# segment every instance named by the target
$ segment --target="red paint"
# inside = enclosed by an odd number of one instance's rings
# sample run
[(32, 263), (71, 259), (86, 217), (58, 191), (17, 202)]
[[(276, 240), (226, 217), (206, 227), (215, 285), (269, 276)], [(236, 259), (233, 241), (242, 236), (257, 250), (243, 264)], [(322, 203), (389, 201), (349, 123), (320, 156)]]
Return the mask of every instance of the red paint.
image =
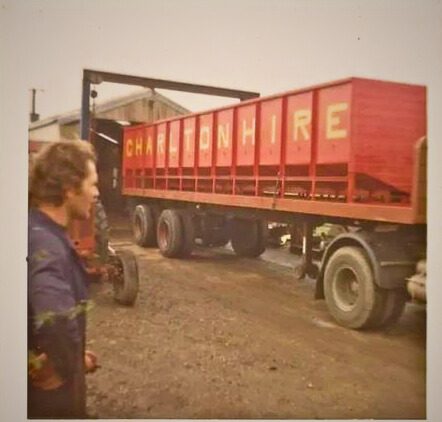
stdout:
[(190, 118), (184, 119), (184, 128), (182, 141), (183, 155), (183, 159), (182, 166), (188, 168), (193, 168), (195, 164), (195, 157), (196, 121), (195, 116)]
[(169, 168), (179, 168), (180, 140), (180, 127), (181, 121), (177, 120), (171, 122), (169, 128), (169, 145), (168, 152), (169, 150), (168, 165)]
[(200, 167), (206, 168), (207, 167), (211, 167), (212, 163), (213, 139), (213, 113), (201, 115), (199, 119), (199, 140), (198, 144), (199, 150), (199, 159), (198, 163)]
[(166, 167), (166, 143), (167, 127), (166, 123), (162, 123), (157, 126), (156, 141), (156, 167), (162, 169)]
[(351, 103), (351, 84), (347, 84), (339, 86), (324, 89), (319, 92), (319, 104), (318, 117), (317, 164), (324, 164), (347, 163), (350, 157), (350, 149), (351, 129), (350, 125)]
[(252, 166), (254, 163), (256, 132), (256, 105), (247, 105), (249, 106), (238, 107), (236, 136), (237, 154), (237, 166)]
[[(180, 190), (199, 189), (209, 189), (215, 203), (215, 196), (228, 194), (238, 197), (261, 197), (272, 196), (273, 200), (286, 201), (296, 210), (300, 200), (312, 202), (312, 209), (323, 200), (326, 207), (333, 202), (392, 206), (407, 209), (418, 207), (413, 198), (422, 198), (415, 193), (416, 142), (426, 134), (426, 87), (364, 79), (353, 78), (244, 102), (216, 110), (125, 129), (123, 161), (124, 194), (137, 187), (133, 176), (145, 168), (147, 177), (155, 178), (148, 186), (157, 186), (159, 190), (166, 190), (172, 177), (179, 177)], [(145, 143), (142, 156), (127, 153), (136, 148), (140, 135)], [(154, 140), (152, 152), (148, 152), (147, 143), (149, 136)], [(367, 215), (367, 219), (377, 219), (377, 215)], [(317, 207), (317, 211), (320, 215), (325, 209)], [(279, 185), (276, 196), (271, 192)], [(164, 172), (166, 166), (174, 172)]]
[[(313, 108), (312, 96), (312, 92), (300, 94), (287, 96), (287, 100), (286, 129), (287, 127), (285, 146), (286, 144), (286, 164), (289, 165), (309, 164), (310, 162), (312, 131), (312, 125), (311, 121)], [(308, 116), (310, 110), (310, 119)]]
[(261, 116), (260, 139), (259, 164), (262, 165), (277, 165), (280, 163), (281, 145), (282, 112), (282, 98), (274, 100), (264, 101), (261, 105)]
[(232, 154), (233, 149), (232, 145), (233, 141), (234, 116), (234, 112), (233, 108), (217, 112), (217, 116), (218, 122), (216, 131), (217, 135), (216, 142), (217, 147), (216, 162), (216, 166), (221, 167), (231, 167), (233, 155)]

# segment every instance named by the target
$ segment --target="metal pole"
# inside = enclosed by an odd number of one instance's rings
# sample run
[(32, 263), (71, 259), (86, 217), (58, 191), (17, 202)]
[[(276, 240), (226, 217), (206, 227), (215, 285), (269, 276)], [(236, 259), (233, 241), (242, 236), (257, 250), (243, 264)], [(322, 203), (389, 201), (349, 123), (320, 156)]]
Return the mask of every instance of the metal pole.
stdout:
[(81, 139), (85, 140), (89, 140), (90, 118), (90, 80), (86, 76), (83, 70), (82, 91), (81, 113), (80, 124), (80, 135)]
[(35, 102), (36, 94), (36, 90), (34, 87), (32, 90), (32, 106), (31, 113), (34, 114), (35, 114)]
[(37, 89), (33, 88), (31, 89), (32, 95), (31, 108), (30, 119), (31, 124), (39, 119), (39, 114), (36, 113), (36, 95)]

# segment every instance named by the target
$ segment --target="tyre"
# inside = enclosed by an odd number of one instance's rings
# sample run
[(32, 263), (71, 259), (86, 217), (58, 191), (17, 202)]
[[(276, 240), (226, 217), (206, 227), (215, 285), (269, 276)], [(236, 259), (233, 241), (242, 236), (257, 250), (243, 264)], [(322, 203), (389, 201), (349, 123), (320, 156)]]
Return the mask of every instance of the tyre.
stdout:
[(261, 220), (255, 220), (235, 219), (231, 221), (230, 228), (231, 239), (232, 247), (237, 255), (245, 257), (257, 257), (265, 251), (267, 238), (267, 224)]
[(201, 220), (201, 236), (202, 246), (209, 247), (218, 247), (225, 246), (230, 240), (229, 234), (225, 224), (224, 219), (216, 219), (209, 215), (205, 215)]
[(182, 239), (183, 237), (182, 246), (178, 256), (182, 257), (186, 257), (190, 256), (194, 247), (195, 235), (195, 229), (193, 220), (192, 215), (189, 211), (185, 210), (177, 210), (180, 217), (182, 225)]
[(183, 251), (184, 237), (184, 233), (183, 222), (178, 211), (179, 210), (167, 209), (162, 211), (157, 224), (157, 239), (160, 252), (163, 256), (171, 258), (179, 257)]
[(294, 273), (295, 279), (300, 280), (304, 279), (307, 275), (308, 276), (313, 279), (317, 278), (319, 274), (319, 269), (317, 265), (313, 263), (312, 263), (308, 266), (304, 257), (303, 255), (300, 262), (294, 267)]
[(217, 230), (218, 231), (213, 231), (210, 236), (210, 245), (208, 246), (215, 247), (221, 247), (226, 246), (230, 239), (227, 233)]
[(301, 260), (301, 262), (297, 264), (294, 268), (294, 276), (296, 280), (300, 280), (304, 279), (307, 274), (307, 266), (305, 262), (305, 260)]
[(134, 254), (131, 251), (126, 250), (122, 251), (118, 251), (111, 261), (114, 268), (113, 274), (111, 280), (113, 285), (114, 295), (114, 300), (122, 305), (131, 306), (135, 303), (138, 294), (139, 284), (138, 265)]
[(378, 323), (379, 326), (386, 326), (391, 325), (397, 322), (402, 314), (404, 310), (408, 297), (407, 292), (403, 289), (395, 289), (391, 290), (386, 290), (385, 304), (381, 312)]
[(375, 283), (372, 269), (366, 256), (361, 248), (348, 246), (336, 250), (330, 258), (326, 266), (324, 277), (324, 291), (326, 303), (331, 314), (339, 324), (349, 328), (358, 329), (378, 326), (385, 307), (387, 290), (379, 288)]
[(95, 249), (96, 253), (99, 257), (101, 262), (105, 262), (108, 257), (109, 231), (109, 225), (107, 217), (102, 203), (99, 199), (95, 204), (94, 217), (95, 241), (96, 246)]
[(156, 226), (155, 221), (154, 214), (151, 208), (147, 205), (142, 204), (136, 206), (133, 214), (132, 223), (133, 232), (136, 243), (140, 246), (156, 246), (157, 241), (156, 236)]

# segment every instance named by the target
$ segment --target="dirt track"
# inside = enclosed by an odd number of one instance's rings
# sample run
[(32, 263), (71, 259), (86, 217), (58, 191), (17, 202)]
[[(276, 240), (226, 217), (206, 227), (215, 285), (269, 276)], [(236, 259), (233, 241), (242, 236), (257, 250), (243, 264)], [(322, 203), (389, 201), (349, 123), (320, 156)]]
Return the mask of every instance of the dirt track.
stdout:
[(241, 259), (225, 249), (197, 249), (190, 260), (172, 260), (163, 258), (156, 249), (144, 249), (131, 244), (130, 237), (122, 232), (114, 239), (116, 247), (131, 249), (136, 253), (141, 275), (140, 293), (137, 304), (132, 308), (121, 307), (113, 303), (111, 285), (103, 285), (94, 292), (95, 307), (90, 315), (88, 344), (99, 356), (102, 367), (97, 373), (88, 375), (88, 410), (102, 418), (288, 418), (292, 419), (339, 418), (388, 419), (425, 418), (425, 369), (426, 314), (424, 308), (410, 304), (396, 326), (376, 332), (356, 332), (336, 326), (328, 315), (324, 301), (314, 301), (313, 284), (307, 281), (295, 281), (289, 268), (259, 259)]

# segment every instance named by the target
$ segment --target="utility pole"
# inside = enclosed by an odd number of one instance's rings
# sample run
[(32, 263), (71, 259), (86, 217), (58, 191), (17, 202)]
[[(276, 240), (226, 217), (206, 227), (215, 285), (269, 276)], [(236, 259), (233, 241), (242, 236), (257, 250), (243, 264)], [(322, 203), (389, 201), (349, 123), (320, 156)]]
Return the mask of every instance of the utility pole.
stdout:
[(31, 106), (30, 121), (31, 123), (36, 121), (39, 120), (40, 115), (36, 113), (36, 92), (38, 91), (43, 92), (43, 90), (41, 89), (37, 89), (33, 88), (29, 91), (31, 91), (31, 95), (32, 99)]

